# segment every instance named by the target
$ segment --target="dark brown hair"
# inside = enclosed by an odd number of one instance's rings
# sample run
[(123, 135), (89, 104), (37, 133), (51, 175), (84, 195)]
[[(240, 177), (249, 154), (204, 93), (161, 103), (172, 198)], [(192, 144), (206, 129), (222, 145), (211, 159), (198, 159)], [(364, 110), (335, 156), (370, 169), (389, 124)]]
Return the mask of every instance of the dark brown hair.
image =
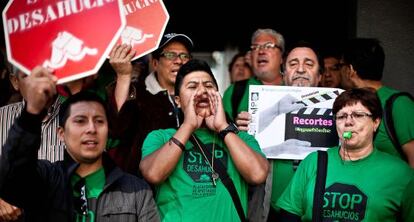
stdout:
[(371, 112), (373, 121), (374, 120), (382, 117), (382, 109), (380, 101), (374, 89), (372, 88), (356, 88), (350, 89), (345, 91), (338, 96), (335, 100), (333, 107), (333, 113), (335, 116), (338, 112), (340, 110), (346, 106), (349, 106), (357, 104), (359, 102)]

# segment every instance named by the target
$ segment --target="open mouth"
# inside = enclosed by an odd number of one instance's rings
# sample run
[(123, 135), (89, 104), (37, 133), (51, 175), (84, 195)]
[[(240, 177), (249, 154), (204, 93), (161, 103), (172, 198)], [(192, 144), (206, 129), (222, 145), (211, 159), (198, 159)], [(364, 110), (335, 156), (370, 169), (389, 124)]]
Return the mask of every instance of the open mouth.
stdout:
[(200, 108), (204, 108), (209, 107), (209, 99), (205, 98), (198, 100), (196, 104), (196, 107)]
[(257, 64), (260, 66), (263, 66), (269, 63), (269, 61), (265, 58), (260, 58), (257, 60)]
[(89, 148), (93, 148), (97, 146), (98, 142), (95, 140), (85, 140), (84, 142), (83, 140), (81, 144)]

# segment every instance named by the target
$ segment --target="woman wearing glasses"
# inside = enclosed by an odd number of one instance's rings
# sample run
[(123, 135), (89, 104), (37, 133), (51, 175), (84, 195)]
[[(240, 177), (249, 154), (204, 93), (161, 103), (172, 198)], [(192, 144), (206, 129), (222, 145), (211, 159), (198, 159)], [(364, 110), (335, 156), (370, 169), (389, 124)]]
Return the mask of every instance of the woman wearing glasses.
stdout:
[[(373, 141), (381, 119), (382, 111), (380, 101), (373, 90), (366, 88), (361, 88), (345, 91), (335, 100), (333, 108), (340, 145), (327, 150), (327, 171), (323, 197), (320, 213), (321, 221), (380, 221), (384, 222), (391, 221), (411, 221), (414, 217), (414, 174), (407, 164), (395, 157), (375, 149)], [(314, 193), (316, 180), (317, 162), (317, 153), (312, 153), (301, 163), (293, 179), (282, 195), (277, 204), (281, 209), (280, 213), (281, 221), (314, 221), (313, 217)]]

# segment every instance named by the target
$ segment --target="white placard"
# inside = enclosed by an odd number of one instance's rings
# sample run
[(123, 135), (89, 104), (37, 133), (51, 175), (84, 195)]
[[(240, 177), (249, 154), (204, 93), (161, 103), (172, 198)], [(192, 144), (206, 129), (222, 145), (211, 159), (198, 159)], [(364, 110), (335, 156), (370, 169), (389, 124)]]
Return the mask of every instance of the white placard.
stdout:
[(304, 159), (311, 152), (318, 150), (325, 150), (329, 147), (335, 146), (339, 142), (334, 119), (332, 113), (332, 108), (335, 98), (344, 90), (336, 88), (310, 87), (270, 86), (255, 85), (250, 87), (249, 96), (249, 112), (252, 116), (252, 120), (249, 126), (249, 133), (255, 136), (267, 157), (275, 159)]

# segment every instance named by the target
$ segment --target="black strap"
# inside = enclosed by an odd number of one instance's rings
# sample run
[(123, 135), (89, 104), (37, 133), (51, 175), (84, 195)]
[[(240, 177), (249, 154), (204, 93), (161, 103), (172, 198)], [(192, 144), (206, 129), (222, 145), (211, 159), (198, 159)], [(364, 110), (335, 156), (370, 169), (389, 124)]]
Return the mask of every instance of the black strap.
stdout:
[(238, 107), (240, 103), (244, 93), (247, 85), (248, 79), (244, 80), (238, 81), (234, 83), (234, 87), (231, 99), (232, 105), (232, 116), (233, 120), (235, 120), (237, 116)]
[(326, 178), (327, 172), (327, 153), (324, 151), (319, 150), (318, 152), (317, 167), (317, 173), (315, 186), (314, 193), (313, 205), (312, 220), (314, 222), (322, 222), (322, 216), (323, 200), (325, 189)]
[(300, 216), (294, 214), (284, 210), (285, 209), (281, 209), (279, 213), (276, 213), (277, 216), (275, 220), (267, 220), (269, 221), (286, 222), (301, 222), (301, 220)]
[[(215, 169), (214, 169), (219, 175), (219, 177), (227, 189), (231, 196), (240, 219), (242, 222), (246, 222), (247, 220), (239, 197), (236, 189), (232, 180), (229, 176), (225, 167), (221, 160), (217, 159), (215, 163)], [(210, 149), (207, 149), (204, 144), (201, 141), (194, 133), (190, 138), (191, 144), (192, 142), (194, 147), (198, 143), (194, 140), (196, 139), (197, 140), (201, 147), (200, 148), (205, 152), (207, 157), (213, 155)]]
[(383, 113), (384, 125), (387, 133), (394, 146), (400, 154), (403, 159), (407, 161), (407, 158), (402, 149), (401, 145), (398, 140), (395, 130), (394, 122), (392, 116), (392, 110), (394, 101), (400, 96), (405, 96), (409, 97), (413, 102), (414, 100), (414, 99), (412, 95), (407, 92), (400, 92), (394, 94), (389, 98), (388, 98), (386, 102), (384, 111)]

